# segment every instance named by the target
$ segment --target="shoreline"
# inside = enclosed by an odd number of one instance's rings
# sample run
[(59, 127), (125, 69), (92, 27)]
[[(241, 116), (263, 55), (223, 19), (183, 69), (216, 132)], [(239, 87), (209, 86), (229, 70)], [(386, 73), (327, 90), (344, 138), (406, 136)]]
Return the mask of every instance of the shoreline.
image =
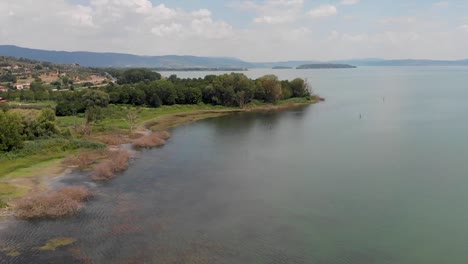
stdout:
[[(9, 205), (4, 208), (0, 208), (0, 222), (7, 220), (14, 216), (14, 209), (15, 201), (33, 192), (43, 193), (50, 190), (50, 180), (65, 176), (74, 170), (62, 163), (66, 158), (72, 156), (65, 153), (61, 158), (53, 158), (30, 167), (20, 168), (7, 174), (0, 179), (0, 184), (4, 184), (11, 185), (18, 193), (6, 199)], [(234, 109), (206, 110), (194, 110), (186, 112), (167, 114), (141, 123), (134, 133), (139, 133), (148, 134), (154, 131), (159, 131), (176, 128), (176, 127), (205, 119), (224, 116), (236, 113), (279, 111), (303, 107), (323, 101), (320, 97), (303, 102), (292, 102), (281, 104), (273, 104), (251, 105), (244, 108)], [(106, 150), (113, 150), (121, 148), (121, 144), (106, 144)], [(132, 141), (129, 137), (127, 140)]]

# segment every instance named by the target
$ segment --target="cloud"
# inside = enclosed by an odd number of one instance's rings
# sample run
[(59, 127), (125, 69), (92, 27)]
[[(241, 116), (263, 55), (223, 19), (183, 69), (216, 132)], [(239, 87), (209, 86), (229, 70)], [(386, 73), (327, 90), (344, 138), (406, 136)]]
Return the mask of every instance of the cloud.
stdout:
[(282, 24), (291, 23), (299, 19), (303, 16), (303, 10), (304, 0), (266, 0), (261, 3), (256, 3), (251, 1), (247, 1), (230, 3), (228, 6), (232, 8), (236, 8), (240, 10), (252, 10), (257, 13), (253, 20), (254, 24), (264, 24), (275, 25)]
[[(185, 54), (203, 56), (230, 56), (252, 61), (287, 60), (323, 60), (359, 57), (414, 58), (444, 59), (468, 57), (466, 46), (468, 42), (468, 20), (463, 20), (463, 3), (457, 4), (462, 15), (450, 13), (451, 8), (434, 16), (433, 0), (421, 6), (413, 4), (412, 8), (420, 7), (419, 11), (409, 16), (389, 11), (376, 1), (367, 1), (366, 5), (373, 5), (370, 10), (383, 9), (377, 13), (369, 13), (369, 9), (356, 9), (347, 14), (347, 8), (339, 9), (341, 19), (319, 19), (338, 15), (338, 8), (346, 2), (341, 0), (327, 1), (334, 4), (308, 7), (312, 1), (296, 0), (256, 0), (235, 2), (228, 5), (238, 9), (226, 15), (230, 10), (222, 3), (212, 7), (201, 0), (194, 8), (193, 0), (189, 6), (183, 1), (166, 1), (138, 0), (0, 0), (0, 14), (0, 44), (11, 44), (35, 48), (61, 50), (83, 50), (103, 52), (119, 52), (148, 55)], [(405, 4), (408, 0), (396, 0), (392, 3)]]
[(354, 5), (359, 3), (359, 0), (342, 0), (340, 3), (340, 4), (345, 5)]
[(321, 5), (316, 8), (311, 10), (309, 13), (310, 16), (314, 18), (322, 18), (326, 17), (335, 16), (336, 15), (338, 11), (336, 7), (332, 5)]
[(255, 23), (274, 24), (281, 24), (293, 21), (294, 18), (289, 16), (262, 16), (260, 17), (253, 18)]
[(433, 7), (438, 8), (445, 8), (449, 6), (449, 1), (441, 1), (439, 2), (433, 3)]

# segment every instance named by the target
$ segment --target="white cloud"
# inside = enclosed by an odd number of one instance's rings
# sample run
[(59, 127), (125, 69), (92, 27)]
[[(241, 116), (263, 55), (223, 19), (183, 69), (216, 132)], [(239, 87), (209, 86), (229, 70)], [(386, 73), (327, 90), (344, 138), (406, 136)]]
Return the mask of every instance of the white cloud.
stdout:
[(321, 5), (316, 8), (311, 10), (309, 13), (310, 16), (314, 18), (322, 18), (326, 17), (335, 16), (336, 15), (338, 11), (336, 7), (332, 5)]
[(359, 3), (359, 0), (342, 0), (340, 3), (340, 4), (345, 5), (354, 5)]
[(290, 23), (295, 22), (303, 16), (303, 10), (304, 0), (266, 0), (259, 4), (255, 3), (251, 1), (235, 2), (227, 5), (232, 8), (236, 8), (242, 10), (252, 10), (256, 12), (257, 16), (253, 20), (254, 24), (259, 24), (276, 25)]
[(276, 24), (281, 24), (289, 22), (293, 20), (293, 18), (289, 16), (262, 16), (260, 17), (256, 17), (254, 20), (255, 23)]
[(152, 33), (158, 36), (163, 36), (181, 32), (182, 28), (182, 25), (175, 23), (173, 23), (168, 25), (164, 24), (161, 24), (154, 27), (151, 30)]
[(437, 2), (433, 4), (433, 7), (438, 8), (445, 8), (449, 6), (449, 1), (439, 1), (441, 2)]
[[(183, 54), (203, 56), (229, 56), (254, 61), (301, 59), (322, 60), (358, 57), (419, 58), (443, 59), (468, 57), (466, 46), (468, 42), (468, 20), (458, 19), (455, 25), (434, 14), (433, 1), (417, 12), (410, 12), (413, 16), (391, 16), (384, 10), (378, 14), (368, 14), (359, 10), (347, 14), (347, 9), (340, 10), (341, 20), (316, 19), (338, 15), (338, 9), (345, 1), (328, 1), (336, 5), (323, 5), (309, 11), (305, 6), (310, 1), (298, 0), (257, 0), (238, 2), (229, 5), (238, 9), (229, 15), (230, 23), (219, 18), (223, 13), (215, 13), (201, 4), (194, 9), (157, 4), (152, 0), (0, 0), (0, 7), (0, 38), (0, 44), (10, 44), (43, 49), (105, 51), (150, 55)], [(377, 1), (367, 1), (378, 6)]]

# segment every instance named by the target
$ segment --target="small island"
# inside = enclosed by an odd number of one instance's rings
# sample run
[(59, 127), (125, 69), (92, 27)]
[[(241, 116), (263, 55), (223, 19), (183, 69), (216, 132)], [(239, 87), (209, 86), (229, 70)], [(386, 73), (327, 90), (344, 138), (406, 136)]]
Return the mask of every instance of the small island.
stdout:
[(248, 68), (241, 68), (221, 67), (216, 68), (196, 67), (187, 67), (185, 68), (152, 68), (152, 70), (157, 71), (181, 71), (209, 71), (213, 72), (220, 71), (233, 72), (248, 71)]
[(357, 67), (352, 65), (346, 64), (341, 64), (323, 63), (319, 63), (315, 64), (305, 64), (298, 67), (295, 69), (333, 69), (352, 68), (357, 68)]

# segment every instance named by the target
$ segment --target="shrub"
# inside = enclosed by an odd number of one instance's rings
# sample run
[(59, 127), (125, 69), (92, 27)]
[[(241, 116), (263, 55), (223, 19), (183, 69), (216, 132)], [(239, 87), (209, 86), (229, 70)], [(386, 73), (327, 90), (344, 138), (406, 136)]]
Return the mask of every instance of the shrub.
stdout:
[(24, 198), (18, 201), (16, 205), (16, 217), (23, 219), (48, 218), (59, 218), (76, 214), (84, 207), (83, 203), (91, 197), (91, 192), (86, 188), (82, 186), (76, 186), (72, 187), (67, 187), (45, 194), (35, 195)]

